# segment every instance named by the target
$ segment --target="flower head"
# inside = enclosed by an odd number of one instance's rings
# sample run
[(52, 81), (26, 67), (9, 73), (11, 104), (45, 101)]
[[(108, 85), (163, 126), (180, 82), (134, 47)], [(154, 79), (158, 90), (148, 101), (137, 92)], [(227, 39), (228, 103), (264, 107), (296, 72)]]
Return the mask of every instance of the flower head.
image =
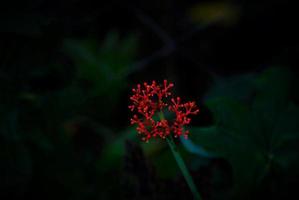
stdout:
[[(165, 138), (171, 134), (175, 137), (183, 135), (187, 138), (189, 131), (184, 131), (184, 126), (190, 124), (191, 120), (190, 115), (195, 115), (199, 113), (199, 110), (194, 102), (181, 103), (181, 97), (174, 98), (170, 98), (173, 94), (169, 91), (174, 87), (173, 83), (169, 83), (165, 79), (162, 85), (157, 84), (155, 80), (150, 84), (146, 83), (146, 82), (142, 85), (138, 84), (137, 87), (132, 89), (133, 94), (130, 98), (132, 104), (128, 108), (134, 113), (135, 113), (131, 119), (131, 124), (138, 124), (136, 129), (139, 134), (142, 135), (142, 140), (147, 141), (151, 138), (156, 137)], [(167, 109), (170, 112), (175, 114), (174, 120), (169, 120), (163, 118), (165, 117), (160, 117), (160, 120), (154, 120), (154, 115), (163, 114), (163, 109)]]

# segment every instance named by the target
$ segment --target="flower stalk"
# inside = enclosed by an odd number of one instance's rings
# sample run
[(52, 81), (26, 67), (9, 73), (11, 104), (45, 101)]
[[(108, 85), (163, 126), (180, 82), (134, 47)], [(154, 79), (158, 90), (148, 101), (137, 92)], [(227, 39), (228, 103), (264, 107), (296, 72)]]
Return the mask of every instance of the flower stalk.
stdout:
[(194, 197), (194, 199), (199, 200), (201, 200), (201, 197), (196, 187), (191, 175), (190, 174), (187, 168), (185, 163), (180, 154), (175, 143), (172, 138), (173, 137), (167, 137), (166, 140), (169, 146), (176, 161), (188, 185)]
[[(173, 98), (170, 90), (174, 85), (173, 83), (169, 83), (165, 79), (162, 85), (158, 84), (154, 80), (151, 84), (145, 83), (142, 85), (138, 83), (137, 87), (132, 89), (133, 94), (130, 98), (132, 104), (127, 107), (135, 113), (131, 119), (131, 125), (136, 124), (138, 134), (142, 136), (142, 141), (148, 142), (151, 138), (155, 138), (159, 137), (166, 140), (177, 163), (194, 197), (194, 199), (199, 200), (201, 199), (200, 195), (190, 174), (179, 152), (173, 139), (173, 137), (178, 137), (183, 136), (187, 139), (190, 131), (184, 129), (184, 126), (189, 125), (191, 121), (190, 115), (196, 115), (200, 112), (195, 103), (190, 101), (183, 104), (180, 97)], [(163, 112), (166, 109), (176, 117), (173, 120), (165, 119)], [(153, 116), (157, 114), (159, 115), (160, 120), (155, 120)]]
[[(192, 177), (189, 172), (185, 163), (181, 156), (175, 143), (171, 135), (168, 137), (166, 137), (166, 140), (177, 163), (188, 185), (194, 197), (194, 199), (199, 200), (201, 200), (201, 197), (197, 189)], [(160, 112), (159, 115), (161, 120), (164, 120), (164, 116), (163, 112)]]

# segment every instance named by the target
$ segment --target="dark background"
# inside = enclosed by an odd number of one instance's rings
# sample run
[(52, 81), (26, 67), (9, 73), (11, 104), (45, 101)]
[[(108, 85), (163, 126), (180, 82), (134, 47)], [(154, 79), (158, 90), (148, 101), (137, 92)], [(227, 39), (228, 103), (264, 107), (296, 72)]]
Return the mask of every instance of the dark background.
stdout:
[[(63, 198), (69, 199), (193, 199), (168, 148), (163, 140), (153, 141), (147, 144), (143, 143), (129, 124), (130, 114), (128, 108), (131, 88), (139, 82), (168, 79), (175, 84), (174, 93), (185, 99), (195, 100), (201, 110), (200, 115), (194, 117), (191, 127), (191, 141), (217, 156), (205, 156), (201, 153), (192, 152), (190, 145), (176, 141), (204, 199), (289, 199), (291, 195), (297, 194), (295, 186), (298, 182), (298, 118), (298, 56), (299, 50), (297, 25), (298, 19), (296, 7), (293, 1), (283, 0), (169, 1), (139, 1), (119, 2), (115, 0), (99, 1), (97, 5), (91, 1), (73, 0), (58, 1), (40, 0), (17, 1), (1, 2), (0, 11), (0, 199), (40, 198), (45, 199)], [(231, 133), (231, 127), (241, 139), (228, 144), (229, 139), (220, 132), (226, 130)], [(199, 135), (208, 127), (217, 127), (218, 132), (210, 134), (212, 138)], [(277, 149), (272, 146), (272, 138), (278, 138)], [(256, 137), (264, 136), (260, 141)], [(217, 145), (210, 141), (218, 141)]]

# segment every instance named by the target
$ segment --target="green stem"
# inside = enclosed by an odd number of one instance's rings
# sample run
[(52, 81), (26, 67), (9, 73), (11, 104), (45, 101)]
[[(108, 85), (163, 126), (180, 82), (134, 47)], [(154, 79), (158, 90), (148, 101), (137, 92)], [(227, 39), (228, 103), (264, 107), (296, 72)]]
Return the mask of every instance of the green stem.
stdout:
[(178, 165), (189, 187), (194, 197), (194, 199), (199, 200), (201, 199), (199, 192), (198, 192), (194, 182), (187, 168), (185, 163), (182, 158), (177, 148), (175, 143), (172, 138), (173, 137), (166, 138), (166, 139), (171, 150)]
[[(190, 174), (183, 159), (182, 158), (172, 137), (171, 135), (167, 137), (166, 136), (166, 140), (176, 161), (187, 183), (194, 197), (194, 199), (199, 200), (201, 200), (201, 197), (196, 187), (191, 175)], [(164, 116), (163, 112), (160, 112), (160, 120), (165, 119)]]

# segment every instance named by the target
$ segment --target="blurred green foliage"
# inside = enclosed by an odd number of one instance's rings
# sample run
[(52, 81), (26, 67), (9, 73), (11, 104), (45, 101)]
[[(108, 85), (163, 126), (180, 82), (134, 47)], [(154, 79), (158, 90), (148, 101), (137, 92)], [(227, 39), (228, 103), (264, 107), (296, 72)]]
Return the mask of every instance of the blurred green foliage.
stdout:
[(111, 106), (116, 104), (122, 91), (126, 88), (126, 76), (132, 72), (132, 67), (135, 57), (137, 49), (137, 39), (135, 35), (130, 35), (125, 38), (121, 39), (117, 32), (109, 32), (104, 40), (100, 44), (98, 41), (90, 39), (80, 40), (66, 39), (64, 43), (64, 50), (72, 59), (76, 67), (76, 80), (87, 85), (87, 95), (91, 97), (100, 97), (105, 99), (105, 102), (110, 102), (105, 109), (111, 111)]
[(70, 55), (74, 62), (77, 68), (77, 78), (91, 81), (94, 85), (94, 94), (110, 93), (116, 91), (115, 93), (118, 93), (118, 87), (120, 87), (120, 82), (124, 81), (125, 77), (130, 71), (136, 54), (137, 42), (136, 38), (133, 34), (121, 40), (117, 32), (110, 32), (100, 45), (98, 41), (89, 39), (90, 40), (75, 40), (67, 39), (65, 42), (64, 48), (68, 55)]
[[(115, 32), (109, 32), (103, 41), (67, 39), (64, 43), (63, 48), (65, 55), (69, 57), (74, 67), (71, 72), (64, 66), (57, 62), (47, 63), (41, 68), (33, 66), (22, 74), (22, 79), (19, 78), (21, 72), (18, 67), (18, 61), (9, 60), (10, 67), (3, 67), (0, 72), (1, 78), (0, 119), (0, 159), (1, 167), (0, 171), (1, 183), (0, 198), (20, 198), (24, 196), (31, 198), (42, 195), (44, 199), (53, 199), (58, 195), (63, 198), (72, 199), (101, 198), (105, 199), (112, 195), (110, 191), (104, 192), (100, 189), (107, 184), (113, 188), (118, 188), (120, 183), (111, 178), (112, 184), (102, 180), (108, 178), (104, 167), (98, 168), (97, 164), (106, 148), (111, 149), (112, 146), (114, 152), (119, 150), (112, 145), (118, 134), (115, 130), (120, 127), (114, 127), (107, 123), (117, 114), (116, 110), (120, 103), (120, 96), (126, 92), (127, 75), (132, 72), (132, 66), (136, 56), (137, 40), (136, 36), (132, 35), (122, 38)], [(16, 79), (13, 85), (7, 77), (12, 77)], [(110, 159), (115, 159), (113, 152), (109, 152)], [(36, 61), (31, 61), (28, 57), (28, 64)], [(100, 164), (108, 165), (104, 155), (105, 163)]]
[(232, 197), (238, 199), (252, 199), (255, 190), (273, 169), (286, 170), (299, 165), (298, 158), (298, 154), (299, 150), (297, 145), (299, 138), (299, 107), (289, 100), (290, 91), (291, 75), (286, 69), (280, 68), (270, 68), (259, 74), (254, 76), (253, 74), (233, 77), (216, 81), (214, 85), (206, 96), (205, 103), (212, 112), (215, 120), (214, 126), (201, 128), (195, 127), (191, 129), (190, 139), (193, 143), (217, 156), (222, 157), (228, 160), (232, 166), (234, 185), (232, 193)]

